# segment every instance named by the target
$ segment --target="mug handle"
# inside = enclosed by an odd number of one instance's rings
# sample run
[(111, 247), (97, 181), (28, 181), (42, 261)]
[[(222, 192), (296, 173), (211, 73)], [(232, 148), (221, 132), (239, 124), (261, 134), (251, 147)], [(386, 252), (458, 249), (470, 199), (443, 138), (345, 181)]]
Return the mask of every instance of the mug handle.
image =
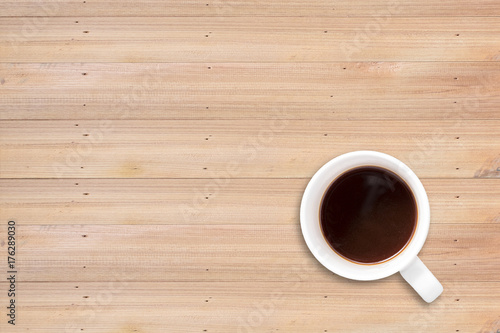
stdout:
[(400, 273), (403, 277), (424, 300), (428, 303), (432, 302), (443, 292), (443, 287), (437, 279), (417, 256), (410, 264), (400, 271)]

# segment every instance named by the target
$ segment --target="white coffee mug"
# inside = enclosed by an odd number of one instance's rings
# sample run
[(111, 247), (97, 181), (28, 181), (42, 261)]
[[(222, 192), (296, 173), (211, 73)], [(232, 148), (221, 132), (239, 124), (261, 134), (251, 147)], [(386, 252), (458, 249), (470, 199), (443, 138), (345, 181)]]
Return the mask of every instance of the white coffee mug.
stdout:
[[(331, 271), (346, 278), (357, 280), (374, 280), (383, 278), (399, 272), (424, 300), (429, 303), (435, 300), (443, 291), (442, 285), (417, 256), (425, 241), (428, 233), (430, 222), (430, 210), (428, 198), (423, 185), (411, 169), (402, 162), (391, 156), (383, 153), (372, 151), (355, 151), (337, 157), (327, 163), (317, 171), (307, 186), (302, 199), (300, 211), (301, 228), (305, 240), (310, 250), (319, 262)], [(416, 228), (412, 238), (403, 250), (397, 255), (385, 261), (368, 265), (355, 263), (347, 260), (332, 250), (322, 234), (319, 218), (319, 213), (323, 196), (332, 182), (347, 171), (360, 166), (377, 166), (393, 172), (403, 179), (410, 188), (416, 200), (418, 214)]]

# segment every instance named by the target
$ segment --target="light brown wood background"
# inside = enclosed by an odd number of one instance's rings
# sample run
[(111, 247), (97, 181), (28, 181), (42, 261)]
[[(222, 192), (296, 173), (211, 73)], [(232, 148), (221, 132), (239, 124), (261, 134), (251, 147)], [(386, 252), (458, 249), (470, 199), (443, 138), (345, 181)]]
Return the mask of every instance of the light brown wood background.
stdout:
[[(500, 2), (496, 0), (304, 1), (223, 0), (117, 1), (0, 1), (0, 242), (2, 271), (6, 271), (6, 228), (8, 219), (17, 221), (17, 326), (6, 325), (7, 281), (0, 278), (0, 326), (1, 332), (246, 332), (500, 332)], [(298, 216), (300, 199), (308, 180), (321, 165), (341, 153), (366, 148), (389, 153), (407, 163), (420, 177), (429, 194), (432, 213), (431, 229), (420, 257), (444, 285), (444, 294), (429, 306), (397, 275), (375, 282), (352, 282), (328, 272), (311, 256), (301, 236)]]

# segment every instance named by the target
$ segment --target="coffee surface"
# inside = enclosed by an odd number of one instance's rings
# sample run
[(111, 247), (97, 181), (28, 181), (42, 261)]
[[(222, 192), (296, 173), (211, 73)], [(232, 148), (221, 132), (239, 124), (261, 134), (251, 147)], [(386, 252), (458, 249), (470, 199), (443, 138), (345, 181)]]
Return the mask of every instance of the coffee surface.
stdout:
[(417, 222), (417, 209), (415, 199), (408, 185), (398, 176), (392, 172), (383, 168), (367, 166), (350, 170), (343, 174), (332, 183), (324, 195), (320, 210), (320, 222), (323, 235), (335, 252), (350, 260), (361, 263), (377, 263), (392, 257), (402, 250), (412, 237)]

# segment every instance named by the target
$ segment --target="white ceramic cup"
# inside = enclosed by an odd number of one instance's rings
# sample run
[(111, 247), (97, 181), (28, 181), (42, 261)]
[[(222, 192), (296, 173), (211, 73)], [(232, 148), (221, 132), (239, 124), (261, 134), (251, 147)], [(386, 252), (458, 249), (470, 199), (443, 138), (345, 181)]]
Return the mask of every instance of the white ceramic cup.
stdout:
[[(331, 271), (346, 278), (357, 280), (374, 280), (383, 278), (399, 272), (403, 277), (428, 304), (433, 301), (444, 291), (441, 284), (417, 256), (425, 241), (428, 233), (430, 222), (430, 209), (427, 195), (421, 182), (411, 169), (402, 162), (391, 156), (383, 153), (372, 151), (355, 151), (338, 156), (321, 167), (312, 178), (307, 186), (302, 199), (300, 211), (301, 228), (305, 240), (310, 250), (319, 262)], [(395, 173), (408, 184), (416, 200), (418, 215), (416, 229), (410, 241), (404, 249), (391, 259), (378, 263), (367, 265), (348, 261), (332, 250), (323, 236), (320, 225), (319, 212), (323, 196), (333, 181), (348, 170), (363, 166), (376, 166), (387, 169)]]

